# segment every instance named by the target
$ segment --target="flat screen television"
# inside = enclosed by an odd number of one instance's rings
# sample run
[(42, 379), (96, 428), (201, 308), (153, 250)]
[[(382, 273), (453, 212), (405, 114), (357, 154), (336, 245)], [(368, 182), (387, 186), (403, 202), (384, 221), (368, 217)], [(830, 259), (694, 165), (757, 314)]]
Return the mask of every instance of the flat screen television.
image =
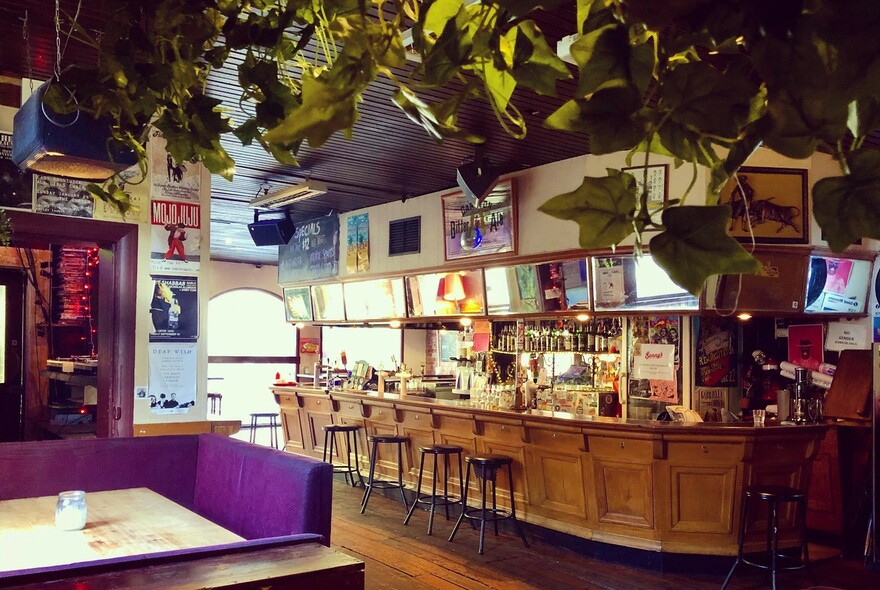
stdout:
[(331, 283), (327, 284), (315, 285), (311, 286), (312, 306), (315, 321), (342, 321), (346, 320), (345, 313), (342, 284), (336, 283)]
[(639, 310), (688, 310), (699, 309), (699, 299), (674, 283), (663, 269), (659, 267), (650, 255), (645, 254), (637, 258), (630, 254), (600, 256), (592, 258), (594, 309), (598, 311)]
[(861, 314), (865, 312), (872, 271), (872, 261), (866, 260), (814, 254), (809, 257), (809, 262), (805, 292), (805, 312), (827, 314)]

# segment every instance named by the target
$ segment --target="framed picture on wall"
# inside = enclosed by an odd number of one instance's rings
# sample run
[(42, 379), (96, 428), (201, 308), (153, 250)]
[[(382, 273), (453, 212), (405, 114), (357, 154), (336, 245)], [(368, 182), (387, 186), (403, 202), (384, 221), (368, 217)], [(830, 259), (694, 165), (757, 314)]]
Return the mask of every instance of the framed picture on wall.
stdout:
[(310, 293), (310, 289), (307, 285), (303, 287), (283, 287), (283, 293), (286, 321), (289, 322), (308, 321), (312, 321), (312, 310)]
[(721, 190), (720, 203), (730, 205), (732, 209), (728, 230), (728, 234), (742, 242), (749, 242), (753, 234), (756, 243), (808, 243), (809, 219), (807, 212), (807, 170), (801, 169), (742, 167)]
[(668, 170), (669, 166), (665, 164), (656, 165), (629, 167), (622, 168), (622, 171), (626, 172), (634, 176), (636, 180), (637, 192), (637, 196), (641, 195), (644, 185), (647, 184), (648, 204), (663, 204), (668, 198)]
[(473, 257), (507, 253), (516, 253), (517, 243), (517, 227), (515, 193), (513, 178), (498, 183), (480, 205), (472, 203), (461, 191), (452, 192), (441, 196), (444, 234), (444, 251), (446, 261)]

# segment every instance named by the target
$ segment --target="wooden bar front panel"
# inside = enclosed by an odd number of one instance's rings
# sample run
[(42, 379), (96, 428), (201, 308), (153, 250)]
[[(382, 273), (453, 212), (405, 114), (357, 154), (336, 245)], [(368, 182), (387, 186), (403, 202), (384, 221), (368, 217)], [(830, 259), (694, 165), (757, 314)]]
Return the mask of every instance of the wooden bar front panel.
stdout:
[[(404, 453), (404, 478), (413, 490), (417, 480), (421, 446), (437, 443), (460, 445), (466, 456), (483, 452), (512, 456), (517, 516), (523, 520), (588, 539), (650, 550), (683, 553), (736, 555), (743, 488), (756, 483), (806, 486), (817, 447), (826, 430), (821, 426), (751, 428), (742, 426), (685, 425), (605, 418), (589, 419), (553, 416), (543, 412), (490, 411), (423, 398), (376, 397), (354, 392), (326, 392), (309, 388), (273, 387), (287, 424), (294, 424), (298, 415), (305, 445), (286, 440), (285, 450), (320, 457), (325, 422), (362, 425), (362, 434), (395, 434), (410, 437)], [(377, 473), (396, 478), (397, 465), (396, 445), (381, 445)], [(766, 513), (755, 511), (745, 549), (757, 549), (766, 536)], [(793, 511), (785, 508), (781, 516), (781, 547), (796, 544)], [(498, 502), (505, 507), (511, 503), (506, 469), (498, 477)], [(451, 485), (459, 489), (457, 466), (452, 468)], [(430, 481), (432, 462), (426, 461), (425, 481)], [(471, 492), (477, 492), (477, 482), (472, 477)], [(366, 446), (360, 453), (366, 466)]]

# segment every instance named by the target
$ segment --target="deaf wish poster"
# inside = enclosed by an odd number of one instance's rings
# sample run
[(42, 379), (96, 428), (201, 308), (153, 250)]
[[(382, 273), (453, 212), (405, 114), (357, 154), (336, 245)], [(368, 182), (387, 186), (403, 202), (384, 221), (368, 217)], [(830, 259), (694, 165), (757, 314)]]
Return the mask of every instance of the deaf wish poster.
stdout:
[(198, 337), (198, 294), (197, 277), (189, 276), (152, 275), (154, 288), (150, 307), (151, 323), (150, 342), (195, 342)]
[(199, 202), (201, 164), (192, 162), (177, 162), (170, 153), (166, 151), (166, 142), (159, 131), (154, 129), (150, 131), (149, 150), (149, 172), (151, 187), (150, 194), (153, 199), (163, 200), (167, 199)]
[(148, 397), (151, 411), (156, 414), (185, 414), (195, 405), (197, 386), (197, 347), (196, 343), (180, 344), (169, 344), (164, 343), (149, 345), (149, 380)]
[(151, 252), (150, 256), (152, 272), (182, 271), (198, 271), (200, 262), (200, 204), (155, 200), (150, 203), (151, 223)]

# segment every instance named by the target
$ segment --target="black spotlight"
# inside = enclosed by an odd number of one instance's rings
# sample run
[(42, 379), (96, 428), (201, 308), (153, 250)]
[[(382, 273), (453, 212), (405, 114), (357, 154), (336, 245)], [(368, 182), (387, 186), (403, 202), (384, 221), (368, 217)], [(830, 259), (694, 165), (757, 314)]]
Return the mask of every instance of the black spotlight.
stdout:
[(490, 193), (499, 180), (499, 172), (491, 166), (489, 159), (483, 155), (482, 150), (478, 145), (475, 151), (474, 161), (460, 165), (456, 170), (457, 183), (460, 188), (474, 204), (479, 205)]

